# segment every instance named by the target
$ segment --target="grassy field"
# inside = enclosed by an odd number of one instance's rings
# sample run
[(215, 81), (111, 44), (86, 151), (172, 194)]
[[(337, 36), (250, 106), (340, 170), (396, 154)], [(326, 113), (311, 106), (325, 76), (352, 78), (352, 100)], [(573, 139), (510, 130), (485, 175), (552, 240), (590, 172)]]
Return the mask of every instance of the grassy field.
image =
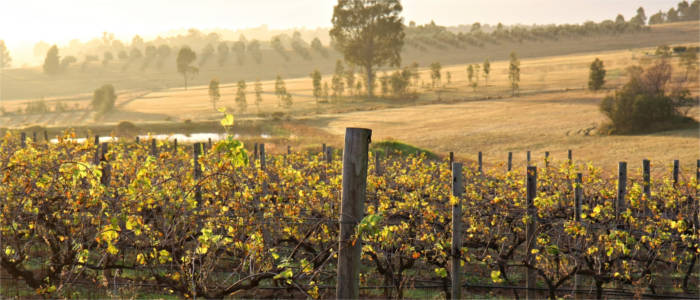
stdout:
[[(673, 159), (680, 159), (683, 167), (691, 169), (700, 155), (700, 127), (648, 135), (608, 136), (595, 135), (595, 129), (604, 119), (598, 108), (598, 104), (603, 95), (582, 91), (570, 91), (484, 101), (473, 101), (451, 104), (440, 104), (321, 116), (309, 121), (309, 125), (324, 128), (338, 136), (342, 136), (346, 127), (364, 127), (373, 129), (373, 140), (396, 139), (443, 154), (453, 150), (458, 158), (475, 161), (479, 150), (484, 153), (485, 163), (493, 166), (505, 162), (509, 151), (514, 152), (514, 163), (521, 166), (525, 164), (527, 150), (532, 151), (532, 159), (541, 164), (545, 151), (549, 151), (554, 159), (565, 161), (568, 149), (572, 149), (577, 161), (590, 161), (610, 171), (615, 170), (618, 161), (628, 161), (633, 169), (641, 166), (641, 159), (648, 158), (654, 162), (654, 172), (665, 171)], [(690, 112), (697, 118), (699, 111), (696, 107)]]
[[(123, 62), (114, 61), (105, 67), (99, 62), (93, 62), (82, 68), (82, 58), (62, 75), (54, 77), (43, 74), (40, 66), (28, 68), (16, 68), (5, 70), (2, 91), (2, 101), (15, 100), (45, 99), (52, 102), (58, 98), (71, 101), (89, 98), (93, 90), (106, 83), (111, 83), (122, 93), (149, 91), (162, 91), (183, 86), (183, 77), (175, 71), (175, 58), (173, 54), (160, 70), (152, 67), (141, 70), (142, 61), (135, 61), (125, 71)], [(515, 51), (523, 58), (559, 56), (580, 53), (630, 49), (668, 44), (690, 43), (698, 41), (698, 22), (686, 22), (651, 26), (650, 31), (617, 35), (595, 35), (573, 38), (517, 42), (503, 42), (499, 44), (487, 44), (482, 47), (448, 48), (444, 50), (432, 49), (422, 51), (406, 46), (402, 54), (402, 60), (405, 65), (416, 62), (425, 67), (436, 60), (445, 65), (472, 63), (481, 63), (486, 57), (493, 61), (506, 60), (511, 51)], [(287, 61), (271, 49), (263, 49), (263, 59), (261, 64), (255, 64), (249, 56), (243, 65), (239, 65), (231, 59), (222, 67), (218, 66), (215, 59), (210, 59), (208, 63), (199, 67), (201, 72), (191, 81), (191, 85), (206, 85), (213, 78), (217, 78), (223, 83), (234, 83), (240, 80), (253, 81), (257, 79), (272, 80), (278, 74), (285, 78), (305, 77), (316, 68), (325, 74), (333, 72), (336, 60), (341, 57), (334, 51), (329, 51), (329, 58), (324, 58), (314, 52), (311, 60), (304, 60), (290, 50), (288, 54), (291, 60)]]
[[(248, 82), (248, 110), (239, 112), (235, 102), (236, 84), (221, 84), (221, 99), (217, 106), (230, 108), (241, 122), (236, 129), (248, 143), (266, 142), (270, 151), (285, 149), (288, 144), (297, 148), (314, 147), (324, 142), (340, 147), (345, 127), (358, 126), (374, 129), (373, 140), (394, 139), (406, 142), (442, 155), (452, 150), (462, 159), (473, 159), (478, 151), (484, 151), (487, 163), (504, 162), (508, 151), (514, 151), (516, 163), (523, 163), (526, 150), (533, 151), (533, 159), (542, 159), (544, 151), (550, 151), (554, 157), (564, 158), (568, 149), (574, 150), (576, 159), (595, 162), (613, 171), (617, 161), (626, 160), (634, 166), (645, 157), (656, 162), (655, 170), (660, 172), (674, 159), (680, 159), (683, 166), (690, 168), (700, 153), (700, 130), (693, 128), (647, 135), (621, 136), (597, 135), (597, 129), (605, 120), (598, 108), (601, 98), (626, 81), (625, 68), (634, 65), (647, 65), (653, 61), (655, 47), (621, 47), (631, 42), (625, 34), (615, 43), (611, 40), (597, 41), (599, 49), (625, 48), (621, 50), (591, 50), (587, 44), (579, 42), (581, 53), (534, 57), (529, 44), (515, 49), (521, 56), (520, 97), (512, 97), (507, 75), (508, 61), (504, 58), (511, 47), (502, 47), (493, 55), (501, 60), (492, 59), (492, 70), (487, 87), (483, 76), (479, 80), (479, 86), (474, 90), (467, 81), (466, 64), (446, 64), (458, 58), (425, 53), (424, 57), (431, 57), (443, 63), (441, 88), (431, 89), (429, 71), (421, 68), (416, 100), (381, 98), (370, 100), (346, 97), (330, 104), (317, 105), (312, 96), (310, 77), (306, 76), (286, 80), (287, 89), (293, 96), (294, 104), (291, 109), (280, 108), (274, 93), (274, 80), (263, 81), (263, 101), (258, 108), (254, 103), (253, 82)], [(0, 117), (0, 125), (13, 128), (35, 125), (52, 127), (54, 133), (65, 128), (79, 126), (80, 136), (90, 130), (106, 136), (112, 132), (111, 126), (123, 120), (134, 122), (143, 132), (202, 132), (221, 131), (216, 122), (222, 115), (211, 106), (206, 85), (196, 85), (189, 88), (175, 87), (157, 91), (137, 90), (121, 92), (117, 101), (117, 110), (100, 118), (86, 111)], [(655, 26), (647, 37), (655, 36), (658, 41), (640, 40), (636, 44), (658, 44), (668, 39), (686, 40), (685, 45), (699, 45), (698, 38), (689, 35), (689, 30), (697, 33), (697, 23)], [(597, 57), (604, 61), (607, 72), (607, 91), (593, 93), (586, 91), (590, 63)], [(62, 100), (71, 105), (85, 105), (89, 95), (78, 94)], [(4, 108), (12, 112), (23, 107), (29, 100), (6, 101)], [(698, 81), (687, 84), (694, 96), (700, 94)], [(541, 50), (541, 53), (564, 51), (570, 41), (559, 44), (560, 50)], [(672, 58), (676, 74), (682, 73), (677, 58)], [(696, 107), (690, 111), (690, 116), (700, 119), (700, 110)], [(272, 121), (269, 116), (276, 112), (283, 116)], [(675, 33), (664, 37), (654, 35), (660, 32)], [(327, 73), (322, 80), (329, 82), (331, 77)], [(451, 82), (447, 83), (447, 72), (451, 73)], [(272, 136), (262, 139), (261, 134)]]

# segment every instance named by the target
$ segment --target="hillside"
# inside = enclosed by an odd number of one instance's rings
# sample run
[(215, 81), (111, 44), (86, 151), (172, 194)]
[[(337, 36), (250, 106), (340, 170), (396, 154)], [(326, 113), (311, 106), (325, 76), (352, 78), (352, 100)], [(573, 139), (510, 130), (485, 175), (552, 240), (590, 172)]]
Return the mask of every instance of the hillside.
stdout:
[[(482, 47), (448, 47), (443, 50), (431, 48), (424, 51), (411, 47), (405, 47), (402, 60), (405, 65), (416, 61), (420, 66), (426, 66), (433, 62), (438, 61), (444, 65), (471, 63), (479, 63), (488, 58), (493, 61), (506, 59), (511, 51), (516, 51), (521, 58), (529, 58), (566, 55), (578, 53), (595, 52), (658, 46), (664, 44), (692, 43), (700, 41), (698, 37), (698, 22), (685, 22), (650, 26), (649, 32), (639, 32), (614, 35), (601, 35), (553, 40), (545, 40), (486, 44)], [(88, 98), (94, 89), (105, 83), (111, 83), (120, 91), (156, 91), (183, 86), (183, 79), (175, 70), (173, 54), (170, 62), (165, 61), (161, 70), (151, 66), (141, 72), (142, 63), (137, 61), (124, 70), (124, 63), (115, 61), (105, 67), (99, 61), (88, 64), (83, 68), (82, 64), (71, 66), (66, 74), (54, 77), (43, 74), (40, 68), (9, 69), (5, 71), (2, 95), (3, 105), (9, 100), (42, 98), (49, 100), (59, 97), (70, 100)], [(285, 78), (304, 77), (314, 69), (318, 69), (323, 73), (331, 73), (339, 56), (335, 51), (330, 51), (328, 58), (324, 58), (316, 52), (312, 52), (311, 60), (305, 60), (295, 53), (288, 51), (289, 61), (285, 61), (279, 54), (272, 50), (262, 50), (262, 64), (257, 64), (248, 56), (241, 66), (232, 58), (221, 68), (213, 57), (200, 67), (200, 73), (191, 81), (191, 85), (205, 85), (213, 78), (217, 78), (223, 83), (231, 83), (241, 80), (251, 81), (256, 79), (271, 80), (278, 74)]]

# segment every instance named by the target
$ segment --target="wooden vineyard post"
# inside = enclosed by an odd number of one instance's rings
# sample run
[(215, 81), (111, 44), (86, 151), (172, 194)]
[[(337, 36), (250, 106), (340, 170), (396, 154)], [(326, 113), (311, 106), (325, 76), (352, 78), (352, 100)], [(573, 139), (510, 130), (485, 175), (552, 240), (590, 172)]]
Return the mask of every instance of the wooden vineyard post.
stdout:
[(210, 138), (208, 138), (208, 147), (207, 147), (208, 149), (212, 148), (212, 139)]
[(265, 148), (265, 144), (261, 144), (259, 145), (260, 163), (260, 168), (263, 170), (265, 170), (266, 166), (266, 157)]
[(480, 150), (478, 153), (478, 172), (481, 173), (482, 173), (483, 169), (483, 158), (482, 153)]
[(32, 131), (32, 143), (36, 143), (37, 141), (37, 134), (35, 130), (33, 133)]
[(254, 166), (254, 161), (257, 161), (258, 159), (258, 143), (255, 143), (254, 146), (254, 152), (253, 161), (252, 165)]
[(569, 165), (573, 165), (572, 149), (571, 151), (569, 148), (567, 155)]
[(643, 193), (646, 197), (646, 201), (643, 203), (644, 207), (644, 211), (645, 215), (649, 215), (650, 213), (651, 194), (650, 171), (650, 161), (644, 158), (643, 163)]
[(135, 139), (135, 143), (138, 144), (140, 143), (140, 139), (139, 136), (136, 136)]
[(508, 171), (510, 172), (512, 169), (512, 156), (513, 158), (512, 152), (508, 152), (507, 170)]
[(50, 139), (49, 141), (49, 138), (47, 130), (44, 130), (44, 139), (46, 143), (49, 143)]
[[(574, 215), (574, 220), (577, 222), (581, 222), (581, 206), (583, 198), (582, 181), (582, 173), (577, 173), (575, 178), (574, 197), (574, 208), (575, 206)], [(575, 273), (574, 278), (574, 299), (582, 299), (582, 294), (579, 290), (581, 287), (581, 275)]]
[(25, 148), (26, 146), (26, 134), (25, 132), (21, 132), (20, 139), (21, 144), (21, 148)]
[(627, 162), (619, 162), (618, 173), (618, 179), (617, 194), (615, 208), (615, 218), (619, 228), (621, 224), (621, 214), (625, 211), (626, 207), (625, 200), (626, 191), (627, 175)]
[(528, 166), (530, 166), (531, 160), (531, 151), (528, 150), (526, 155), (527, 165)]
[(380, 176), (382, 175), (381, 162), (381, 156), (379, 152), (374, 152), (375, 164), (375, 175)]
[(173, 141), (173, 152), (176, 153), (177, 153), (178, 141), (176, 137)]
[[(537, 213), (536, 208), (534, 205), (534, 198), (536, 197), (537, 187), (537, 168), (534, 166), (528, 166), (527, 169), (526, 202), (527, 212), (526, 235), (526, 257), (528, 265), (534, 264), (534, 257), (531, 252), (535, 243), (535, 229), (537, 225)], [(526, 286), (527, 288), (526, 299), (531, 300), (537, 298), (536, 293), (536, 278), (537, 274), (534, 268), (528, 266), (526, 274)]]
[(371, 138), (371, 130), (359, 128), (346, 128), (345, 145), (343, 156), (342, 181), (339, 242), (337, 274), (336, 299), (359, 299), (359, 276), (362, 242), (360, 237), (353, 241), (353, 235), (355, 234), (357, 225), (364, 216), (364, 202), (366, 197), (368, 155), (368, 149)]
[(109, 144), (107, 143), (102, 143), (101, 146), (101, 158), (100, 160), (105, 163), (102, 167), (102, 175), (100, 181), (103, 186), (109, 186), (110, 179), (111, 173), (111, 167), (107, 160), (107, 159), (106, 155), (109, 149)]
[(193, 155), (194, 165), (193, 163), (194, 171), (194, 177), (196, 186), (195, 191), (195, 199), (199, 205), (200, 203), (201, 205), (201, 189), (198, 181), (201, 177), (202, 176), (201, 172), (201, 168), (198, 160), (201, 153), (202, 145), (199, 143), (194, 143), (193, 146)]
[(679, 177), (679, 160), (674, 160), (673, 165), (673, 182), (674, 186), (677, 186)]
[(451, 167), (454, 162), (454, 152), (449, 152), (449, 163), (450, 169)]
[(95, 135), (94, 137), (95, 153), (93, 160), (93, 164), (95, 165), (99, 165), (100, 157), (100, 150), (99, 135)]
[(550, 154), (547, 150), (545, 153), (545, 159), (544, 157), (545, 163), (545, 169), (546, 171), (549, 167), (549, 158)]
[(452, 163), (452, 195), (456, 202), (452, 204), (452, 230), (451, 253), (451, 299), (460, 299), (461, 297), (461, 244), (461, 219), (462, 215), (461, 208), (461, 198), (465, 190), (462, 172), (462, 163)]
[(700, 160), (697, 160), (696, 171), (696, 183), (700, 183)]
[(326, 149), (326, 161), (328, 164), (332, 163), (333, 159), (333, 147), (329, 146)]
[(287, 155), (291, 155), (291, 146), (289, 145), (287, 145)]
[(325, 157), (326, 151), (326, 149), (327, 147), (325, 143), (323, 143), (322, 146), (322, 153)]
[(150, 152), (151, 156), (156, 157), (157, 157), (158, 147), (157, 149), (156, 139), (152, 137), (151, 142)]

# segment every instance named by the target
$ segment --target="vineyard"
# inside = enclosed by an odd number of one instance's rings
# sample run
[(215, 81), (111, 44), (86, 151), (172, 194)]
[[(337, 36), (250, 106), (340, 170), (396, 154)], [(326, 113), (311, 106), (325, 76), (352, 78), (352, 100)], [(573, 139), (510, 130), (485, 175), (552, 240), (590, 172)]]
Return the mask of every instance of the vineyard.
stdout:
[[(527, 169), (511, 169), (512, 161), (494, 166), (483, 166), (482, 161), (453, 163), (450, 158), (432, 159), (424, 155), (368, 152), (365, 141), (347, 138), (344, 156), (336, 149), (268, 155), (263, 145), (248, 148), (234, 139), (190, 145), (154, 141), (136, 143), (122, 140), (110, 143), (78, 142), (70, 131), (53, 144), (8, 133), (0, 143), (1, 273), (0, 294), (4, 297), (161, 297), (171, 294), (182, 297), (333, 298), (348, 288), (367, 298), (527, 297), (671, 297), (697, 299), (699, 286), (700, 224), (698, 220), (698, 180), (700, 169), (685, 173), (677, 164), (662, 177), (651, 178), (648, 161), (641, 162), (628, 173), (625, 162), (614, 172), (574, 160), (532, 159)], [(365, 199), (359, 203), (345, 203), (352, 199)], [(348, 189), (351, 180), (359, 189)]]

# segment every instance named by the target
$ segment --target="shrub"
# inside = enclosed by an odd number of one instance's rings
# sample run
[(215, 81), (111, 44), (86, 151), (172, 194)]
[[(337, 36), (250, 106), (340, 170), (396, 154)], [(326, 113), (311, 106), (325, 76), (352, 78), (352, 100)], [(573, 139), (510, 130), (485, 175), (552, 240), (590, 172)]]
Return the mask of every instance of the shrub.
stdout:
[(682, 111), (686, 107), (692, 105), (693, 101), (689, 96), (689, 92), (684, 87), (669, 90), (668, 85), (671, 78), (672, 69), (670, 64), (663, 59), (645, 70), (636, 66), (628, 69), (630, 79), (623, 87), (603, 99), (600, 105), (601, 111), (608, 117), (611, 122), (608, 127), (610, 133), (631, 133), (648, 132), (672, 129), (692, 123), (696, 123), (693, 119), (686, 117)]
[(114, 107), (117, 96), (116, 96), (114, 88), (111, 84), (106, 84), (101, 87), (95, 90), (93, 94), (93, 98), (91, 104), (94, 110), (101, 114), (111, 111)]
[(132, 137), (138, 135), (138, 127), (133, 124), (132, 122), (126, 121), (121, 121), (116, 127), (114, 131), (114, 135), (121, 137)]

